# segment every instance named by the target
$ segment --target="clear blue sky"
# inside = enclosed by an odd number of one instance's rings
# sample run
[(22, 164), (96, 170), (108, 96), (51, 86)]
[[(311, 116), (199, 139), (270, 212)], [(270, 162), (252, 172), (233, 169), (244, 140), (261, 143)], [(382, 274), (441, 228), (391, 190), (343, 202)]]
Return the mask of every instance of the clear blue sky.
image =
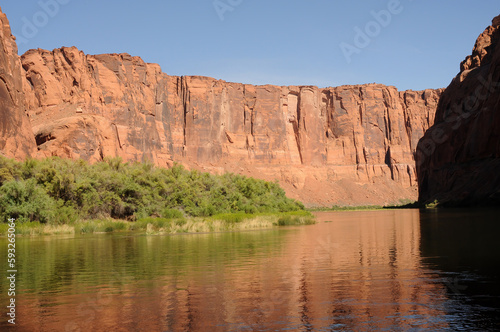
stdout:
[[(0, 5), (9, 18), (13, 32), (18, 37), (20, 54), (31, 48), (53, 49), (63, 46), (75, 46), (88, 54), (125, 52), (142, 57), (147, 62), (159, 63), (163, 71), (172, 75), (203, 75), (234, 82), (257, 84), (336, 86), (346, 84), (381, 83), (395, 86), (402, 90), (446, 87), (459, 70), (459, 64), (471, 51), (477, 36), (490, 24), (493, 17), (500, 14), (500, 0), (433, 0), (393, 0), (346, 1), (324, 0), (148, 0), (141, 1), (117, 0), (19, 0), (15, 1), (0, 1)], [(384, 10), (391, 16), (383, 15), (378, 23), (372, 13)], [(360, 37), (360, 29), (365, 36)]]

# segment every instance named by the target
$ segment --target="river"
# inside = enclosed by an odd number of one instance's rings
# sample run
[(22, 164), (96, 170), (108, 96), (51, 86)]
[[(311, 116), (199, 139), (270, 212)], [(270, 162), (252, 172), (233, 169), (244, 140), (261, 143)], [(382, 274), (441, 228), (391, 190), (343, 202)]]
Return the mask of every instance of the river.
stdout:
[[(500, 262), (498, 210), (477, 209), (440, 211), (396, 210), (316, 213), (318, 221), (316, 225), (244, 232), (177, 235), (146, 235), (126, 233), (17, 238), (16, 331), (339, 331), (435, 331), (440, 330), (491, 331), (500, 326), (500, 279), (497, 271)], [(1, 238), (0, 268), (7, 270), (7, 238)], [(0, 284), (2, 309), (8, 304), (8, 280), (2, 277)], [(2, 331), (9, 328), (5, 312), (0, 323)]]

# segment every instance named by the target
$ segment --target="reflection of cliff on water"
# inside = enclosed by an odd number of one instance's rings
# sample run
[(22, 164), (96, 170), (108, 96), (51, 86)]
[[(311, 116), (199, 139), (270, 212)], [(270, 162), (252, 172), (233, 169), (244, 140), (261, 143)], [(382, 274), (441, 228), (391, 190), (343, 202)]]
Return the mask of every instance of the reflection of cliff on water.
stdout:
[[(438, 235), (442, 227), (423, 215), (422, 226), (418, 210), (318, 213), (319, 225), (250, 232), (176, 236), (96, 235), (88, 237), (19, 239), (19, 293), (18, 297), (19, 331), (52, 330), (84, 331), (133, 330), (156, 331), (176, 331), (277, 330), (287, 328), (299, 330), (398, 330), (412, 328), (435, 330), (461, 328), (472, 316), (459, 310), (460, 301), (453, 298), (446, 280), (442, 278), (440, 269), (447, 271), (436, 256), (442, 257), (449, 246), (445, 234)], [(0, 290), (5, 294), (6, 281), (0, 281)], [(449, 266), (457, 266), (457, 261), (451, 259)], [(454, 309), (450, 315), (450, 303)]]
[(456, 209), (452, 210), (429, 210), (421, 213), (421, 225), (422, 239), (421, 248), (423, 256), (428, 257), (425, 262), (434, 263), (442, 270), (453, 272), (461, 271), (465, 268), (473, 269), (481, 273), (496, 274), (500, 261), (500, 243), (498, 239), (500, 232), (500, 225), (499, 221), (500, 209)]
[(500, 324), (500, 276), (498, 272), (498, 266), (500, 266), (500, 245), (498, 238), (500, 231), (499, 217), (500, 209), (488, 208), (471, 209), (433, 210), (422, 212), (420, 227), (422, 235), (421, 248), (424, 266), (430, 269), (442, 271), (446, 276), (443, 280), (446, 285), (449, 296), (453, 296), (467, 303), (476, 316), (478, 310), (491, 312), (488, 314), (482, 314), (481, 320), (483, 329), (492, 327), (496, 329)]
[(294, 260), (288, 266), (293, 266), (295, 271), (294, 285), (289, 289), (296, 292), (294, 302), (300, 303), (298, 313), (294, 313), (292, 304), (287, 316), (300, 316), (298, 325), (352, 330), (404, 328), (414, 326), (433, 328), (442, 328), (448, 326), (442, 321), (433, 319), (444, 314), (442, 303), (434, 300), (434, 295), (445, 292), (443, 286), (435, 283), (429, 283), (420, 269), (420, 236), (418, 211), (402, 211), (355, 212), (343, 213), (323, 213), (318, 215), (320, 221), (332, 221), (301, 232), (291, 241), (287, 241), (293, 254), (289, 257)]

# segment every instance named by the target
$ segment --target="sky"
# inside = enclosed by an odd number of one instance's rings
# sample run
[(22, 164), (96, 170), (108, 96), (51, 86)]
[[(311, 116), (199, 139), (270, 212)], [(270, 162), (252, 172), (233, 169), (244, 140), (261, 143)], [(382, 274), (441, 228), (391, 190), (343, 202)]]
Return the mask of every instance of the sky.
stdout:
[(500, 0), (433, 0), (351, 0), (152, 0), (135, 1), (125, 0), (1, 0), (0, 5), (10, 22), (13, 33), (17, 38), (20, 55), (32, 48), (52, 49), (64, 46), (75, 46), (87, 54), (126, 53), (140, 57), (145, 61), (159, 64), (164, 72), (171, 75), (202, 75), (233, 82), (253, 84), (336, 86), (351, 84), (379, 83), (396, 86), (399, 90), (446, 87), (459, 71), (460, 62), (471, 53), (476, 39), (500, 12)]

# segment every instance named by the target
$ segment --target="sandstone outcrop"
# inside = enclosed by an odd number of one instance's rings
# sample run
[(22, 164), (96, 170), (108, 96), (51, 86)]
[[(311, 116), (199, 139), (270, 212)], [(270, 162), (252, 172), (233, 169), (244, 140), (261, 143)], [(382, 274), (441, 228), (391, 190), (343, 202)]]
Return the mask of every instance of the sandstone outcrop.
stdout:
[(29, 120), (25, 112), (23, 89), (24, 75), (22, 74), (21, 63), (18, 55), (17, 45), (13, 36), (12, 37), (10, 26), (5, 14), (0, 10), (0, 154), (9, 157), (14, 157), (19, 159), (27, 157), (36, 151), (36, 146)]
[(432, 122), (441, 91), (435, 90), (398, 92), (396, 88), (377, 84), (323, 88), (311, 86), (257, 86), (227, 82), (206, 77), (175, 77), (163, 73), (158, 65), (145, 63), (140, 58), (122, 54), (86, 55), (73, 47), (50, 50), (32, 50), (21, 56), (28, 83), (25, 90), (31, 120), (41, 156), (58, 156), (96, 161), (108, 157), (121, 157), (127, 161), (150, 161), (161, 166), (170, 166), (174, 161), (193, 167), (213, 172), (230, 171), (272, 180), (279, 180), (291, 195), (311, 203), (347, 204), (351, 202), (386, 203), (402, 198), (414, 198), (417, 184), (413, 155), (417, 142)]
[(418, 146), (417, 155), (417, 166), (419, 178), (419, 200), (425, 204), (435, 200), (446, 204), (461, 205), (489, 203), (500, 204), (500, 32), (500, 17), (499, 15), (477, 40), (472, 53), (461, 64), (459, 73), (444, 92), (438, 106), (434, 124), (425, 134)]
[(441, 90), (409, 91), (400, 92), (396, 88), (377, 84), (323, 88), (311, 86), (258, 86), (234, 83), (198, 76), (175, 77), (162, 72), (159, 65), (146, 63), (142, 59), (126, 54), (87, 55), (74, 47), (46, 50), (30, 50), (20, 58), (5, 15), (2, 14), (0, 61), (0, 120), (2, 124), (0, 135), (0, 150), (2, 154), (20, 159), (33, 154), (37, 157), (58, 156), (94, 162), (109, 157), (120, 157), (126, 161), (148, 161), (165, 168), (177, 161), (189, 167), (211, 172), (232, 172), (280, 182), (290, 196), (312, 205), (388, 204), (403, 199), (416, 199), (416, 173), (414, 163), (414, 153), (418, 140), (433, 121)]

